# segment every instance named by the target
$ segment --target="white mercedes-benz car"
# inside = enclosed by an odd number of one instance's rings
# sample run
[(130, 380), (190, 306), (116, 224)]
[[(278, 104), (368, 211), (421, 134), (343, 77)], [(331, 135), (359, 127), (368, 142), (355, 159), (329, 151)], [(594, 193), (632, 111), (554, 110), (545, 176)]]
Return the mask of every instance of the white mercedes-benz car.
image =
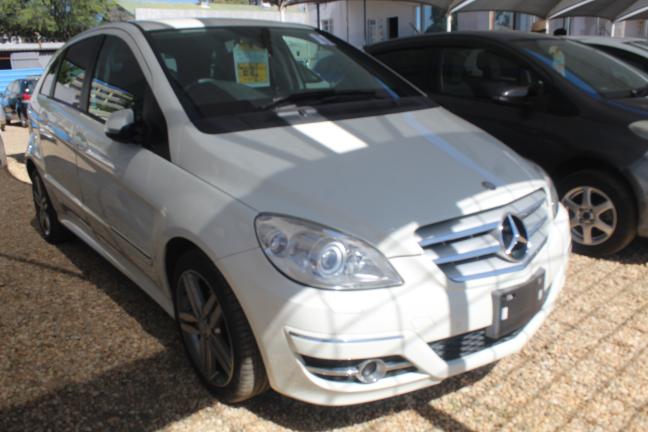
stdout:
[(74, 233), (116, 266), (175, 318), (191, 364), (209, 391), (229, 402), (243, 401), (270, 387), (293, 398), (324, 405), (352, 404), (389, 397), (433, 385), (451, 376), (485, 365), (520, 350), (547, 317), (564, 283), (570, 247), (569, 221), (546, 174), (481, 130), (449, 113), (386, 67), (342, 41), (310, 27), (258, 21), (195, 19), (111, 24), (77, 35), (56, 55), (38, 83), (30, 108), (31, 136), (26, 160), (32, 183), (38, 223), (44, 239), (55, 244)]

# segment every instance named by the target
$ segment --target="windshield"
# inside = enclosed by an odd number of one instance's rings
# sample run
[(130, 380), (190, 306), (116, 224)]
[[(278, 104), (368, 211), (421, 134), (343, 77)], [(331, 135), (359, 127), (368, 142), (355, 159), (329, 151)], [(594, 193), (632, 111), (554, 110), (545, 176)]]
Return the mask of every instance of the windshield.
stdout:
[(538, 40), (530, 40), (516, 41), (516, 45), (549, 66), (579, 88), (591, 94), (598, 94), (608, 97), (628, 97), (648, 87), (648, 76), (642, 72), (613, 57), (598, 50), (579, 43), (565, 40), (549, 39), (540, 39)]
[(315, 30), (275, 27), (208, 27), (195, 29), (180, 29), (152, 31), (148, 33), (150, 41), (175, 91), (190, 117), (198, 127), (222, 117), (248, 116), (252, 113), (269, 115), (283, 107), (307, 105), (317, 108), (326, 104), (350, 104), (365, 101), (363, 109), (367, 109), (367, 104), (388, 103), (396, 104), (403, 98), (424, 98), (420, 92), (366, 55), (342, 42)]

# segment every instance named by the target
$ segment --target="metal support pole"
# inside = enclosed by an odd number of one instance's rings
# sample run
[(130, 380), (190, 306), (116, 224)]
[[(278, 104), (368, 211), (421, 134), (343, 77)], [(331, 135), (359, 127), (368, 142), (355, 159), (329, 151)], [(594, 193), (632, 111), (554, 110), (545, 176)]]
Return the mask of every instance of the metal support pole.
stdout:
[(320, 9), (320, 3), (318, 2), (316, 3), (317, 19), (317, 28), (321, 30), (321, 26)]
[(367, 0), (363, 0), (363, 13), (364, 21), (363, 19), (364, 31), (364, 45), (368, 44), (367, 43)]
[(447, 32), (452, 32), (453, 18), (452, 14), (448, 14), (447, 19)]

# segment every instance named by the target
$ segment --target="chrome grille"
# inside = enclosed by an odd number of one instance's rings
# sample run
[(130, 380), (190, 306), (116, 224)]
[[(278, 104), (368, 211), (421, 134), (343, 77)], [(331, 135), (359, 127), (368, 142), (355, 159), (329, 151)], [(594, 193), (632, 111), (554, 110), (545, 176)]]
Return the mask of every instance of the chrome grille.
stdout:
[[(521, 270), (532, 260), (547, 240), (547, 224), (549, 216), (546, 193), (541, 189), (503, 207), (423, 227), (417, 230), (417, 234), (420, 238), (419, 244), (430, 258), (443, 270), (447, 277), (456, 282), (463, 282)], [(528, 249), (524, 260), (515, 263), (502, 257), (503, 247), (500, 241), (499, 229), (503, 218), (508, 214), (512, 214), (523, 220), (529, 239)]]

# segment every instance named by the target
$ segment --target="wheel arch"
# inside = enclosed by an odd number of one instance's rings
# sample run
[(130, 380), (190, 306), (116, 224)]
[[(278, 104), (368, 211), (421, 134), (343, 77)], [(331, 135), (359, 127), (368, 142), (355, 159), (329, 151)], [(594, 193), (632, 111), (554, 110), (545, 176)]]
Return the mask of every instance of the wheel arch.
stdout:
[(639, 207), (641, 196), (639, 192), (624, 172), (616, 167), (612, 164), (602, 160), (594, 158), (579, 158), (577, 159), (572, 159), (561, 164), (551, 171), (551, 176), (556, 183), (567, 176), (578, 171), (587, 170), (595, 170), (604, 172), (617, 178), (625, 185), (635, 198), (635, 210)]
[(28, 174), (31, 180), (33, 173), (37, 171), (37, 169), (36, 165), (31, 158), (27, 157), (25, 161), (26, 169)]
[(169, 291), (173, 296), (173, 281), (172, 279), (176, 264), (181, 256), (185, 253), (191, 250), (196, 250), (208, 257), (210, 256), (198, 245), (185, 237), (174, 237), (167, 242), (164, 249), (164, 264), (165, 280), (169, 287)]

